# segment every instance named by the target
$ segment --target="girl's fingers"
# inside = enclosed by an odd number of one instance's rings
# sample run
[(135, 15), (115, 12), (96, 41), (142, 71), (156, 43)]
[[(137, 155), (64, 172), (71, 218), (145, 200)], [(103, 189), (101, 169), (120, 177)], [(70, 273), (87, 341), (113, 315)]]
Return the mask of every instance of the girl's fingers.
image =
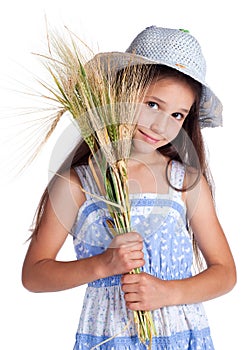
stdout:
[(129, 303), (131, 303), (140, 302), (139, 297), (140, 296), (136, 293), (126, 293), (124, 297), (126, 302)]
[[(137, 243), (122, 244), (116, 242), (112, 242), (109, 247), (109, 248), (114, 249), (120, 249), (128, 254), (136, 254), (137, 251), (138, 253), (143, 255), (142, 251), (143, 249), (143, 244), (139, 242)], [(140, 257), (140, 255), (137, 256)]]
[(136, 288), (134, 288), (134, 284), (130, 285), (132, 284), (123, 284), (122, 287), (122, 291), (125, 293), (130, 293), (128, 294), (132, 293), (136, 293)]
[(142, 236), (139, 233), (135, 232), (130, 232), (126, 233), (122, 235), (119, 236), (122, 237), (127, 243), (129, 242), (133, 242), (138, 241), (142, 242), (143, 240)]
[(137, 251), (137, 249), (133, 251), (130, 251), (130, 258), (133, 260), (140, 260), (144, 258), (144, 254), (139, 248)]
[(143, 240), (141, 236), (138, 233), (134, 232), (130, 232), (125, 234), (117, 236), (114, 238), (110, 245), (110, 248), (120, 248), (120, 247), (124, 248), (128, 248), (133, 250), (142, 249), (143, 247)]
[(122, 285), (134, 284), (139, 282), (141, 278), (141, 274), (143, 273), (135, 274), (137, 273), (132, 274), (134, 273), (130, 274), (126, 274), (122, 276), (121, 281)]

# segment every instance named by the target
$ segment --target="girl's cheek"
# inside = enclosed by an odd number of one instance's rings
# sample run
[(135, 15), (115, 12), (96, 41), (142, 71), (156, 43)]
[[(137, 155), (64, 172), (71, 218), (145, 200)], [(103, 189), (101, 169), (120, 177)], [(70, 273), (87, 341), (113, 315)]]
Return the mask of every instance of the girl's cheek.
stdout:
[(151, 119), (149, 115), (149, 113), (141, 113), (138, 118), (138, 122), (137, 124), (141, 126), (148, 127), (150, 122), (150, 118)]
[(182, 123), (180, 123), (177, 121), (173, 119), (169, 119), (167, 125), (165, 132), (165, 138), (170, 141), (171, 141), (176, 138), (182, 127)]

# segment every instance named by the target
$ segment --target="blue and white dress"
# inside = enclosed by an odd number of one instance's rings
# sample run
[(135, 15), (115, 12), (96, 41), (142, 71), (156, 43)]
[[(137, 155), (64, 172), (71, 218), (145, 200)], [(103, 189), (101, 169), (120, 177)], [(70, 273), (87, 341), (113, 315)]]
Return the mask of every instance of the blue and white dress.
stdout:
[[(181, 196), (181, 192), (170, 189), (168, 194), (142, 193), (130, 195), (131, 205), (131, 219), (132, 229), (140, 233), (144, 239), (144, 252), (146, 263), (142, 270), (163, 280), (171, 280), (189, 278), (192, 274), (193, 254), (191, 238), (186, 228), (186, 208)], [(116, 275), (89, 283), (86, 289), (83, 305), (75, 342), (74, 350), (98, 349), (103, 350), (124, 350), (147, 349), (146, 345), (142, 344), (138, 339), (133, 317), (133, 312), (126, 308), (120, 283), (120, 276)], [(157, 334), (153, 339), (152, 350), (214, 350), (207, 319), (202, 303), (197, 304), (170, 306), (161, 308), (152, 312)], [(103, 252), (109, 245), (112, 238), (105, 221), (111, 218), (104, 203), (88, 196), (86, 200), (80, 209), (74, 227), (74, 243), (77, 259), (83, 259)], [(99, 193), (92, 179), (91, 172), (87, 166), (79, 166), (76, 170), (84, 188), (91, 193)], [(178, 188), (182, 187), (185, 172), (183, 166), (177, 162), (173, 162), (170, 176), (172, 184)], [(114, 337), (102, 345), (96, 346), (110, 337)]]

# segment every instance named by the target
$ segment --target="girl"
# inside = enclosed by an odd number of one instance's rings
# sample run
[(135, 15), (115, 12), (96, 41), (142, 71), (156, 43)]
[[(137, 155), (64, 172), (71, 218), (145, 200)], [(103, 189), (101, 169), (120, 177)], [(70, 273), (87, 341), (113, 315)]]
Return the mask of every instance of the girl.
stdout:
[[(217, 126), (221, 124), (221, 103), (205, 83), (205, 62), (199, 44), (187, 31), (153, 27), (147, 28), (136, 37), (126, 53), (111, 53), (116, 67), (123, 68), (130, 60), (152, 66), (153, 75), (141, 105), (138, 122), (128, 163), (129, 188), (131, 204), (131, 222), (134, 231), (112, 237), (107, 225), (110, 215), (103, 203), (82, 192), (79, 185), (91, 193), (100, 193), (87, 164), (89, 152), (83, 140), (60, 170), (64, 178), (55, 177), (45, 191), (37, 211), (35, 226), (30, 244), (23, 266), (23, 284), (29, 290), (35, 292), (61, 291), (88, 283), (86, 291), (74, 349), (145, 349), (146, 345), (139, 341), (133, 319), (133, 310), (151, 310), (157, 334), (152, 341), (152, 349), (214, 349), (207, 320), (202, 302), (225, 294), (234, 287), (236, 280), (236, 269), (230, 249), (215, 211), (201, 131), (203, 126)], [(59, 262), (56, 257), (66, 239), (69, 232), (73, 232), (77, 261)], [(197, 274), (193, 273), (193, 256), (199, 267), (204, 256), (205, 265)], [(139, 266), (143, 271), (139, 274), (128, 274), (131, 270)], [(100, 54), (104, 62), (108, 54)]]

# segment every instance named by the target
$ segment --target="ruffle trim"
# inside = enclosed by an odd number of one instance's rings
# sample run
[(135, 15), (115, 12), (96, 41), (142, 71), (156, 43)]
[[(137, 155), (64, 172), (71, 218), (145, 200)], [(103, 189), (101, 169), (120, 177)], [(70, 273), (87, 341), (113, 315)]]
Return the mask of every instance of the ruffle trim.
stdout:
[[(207, 328), (200, 330), (190, 330), (182, 332), (177, 333), (170, 336), (164, 337), (154, 337), (152, 341), (152, 350), (157, 350), (214, 350), (213, 343), (210, 334), (210, 330), (208, 326)], [(148, 344), (144, 344), (140, 342), (137, 336), (129, 337), (116, 337), (99, 346), (97, 345), (108, 339), (108, 336), (95, 336), (87, 334), (81, 334), (77, 333), (76, 338), (76, 342), (73, 350), (148, 350)]]

